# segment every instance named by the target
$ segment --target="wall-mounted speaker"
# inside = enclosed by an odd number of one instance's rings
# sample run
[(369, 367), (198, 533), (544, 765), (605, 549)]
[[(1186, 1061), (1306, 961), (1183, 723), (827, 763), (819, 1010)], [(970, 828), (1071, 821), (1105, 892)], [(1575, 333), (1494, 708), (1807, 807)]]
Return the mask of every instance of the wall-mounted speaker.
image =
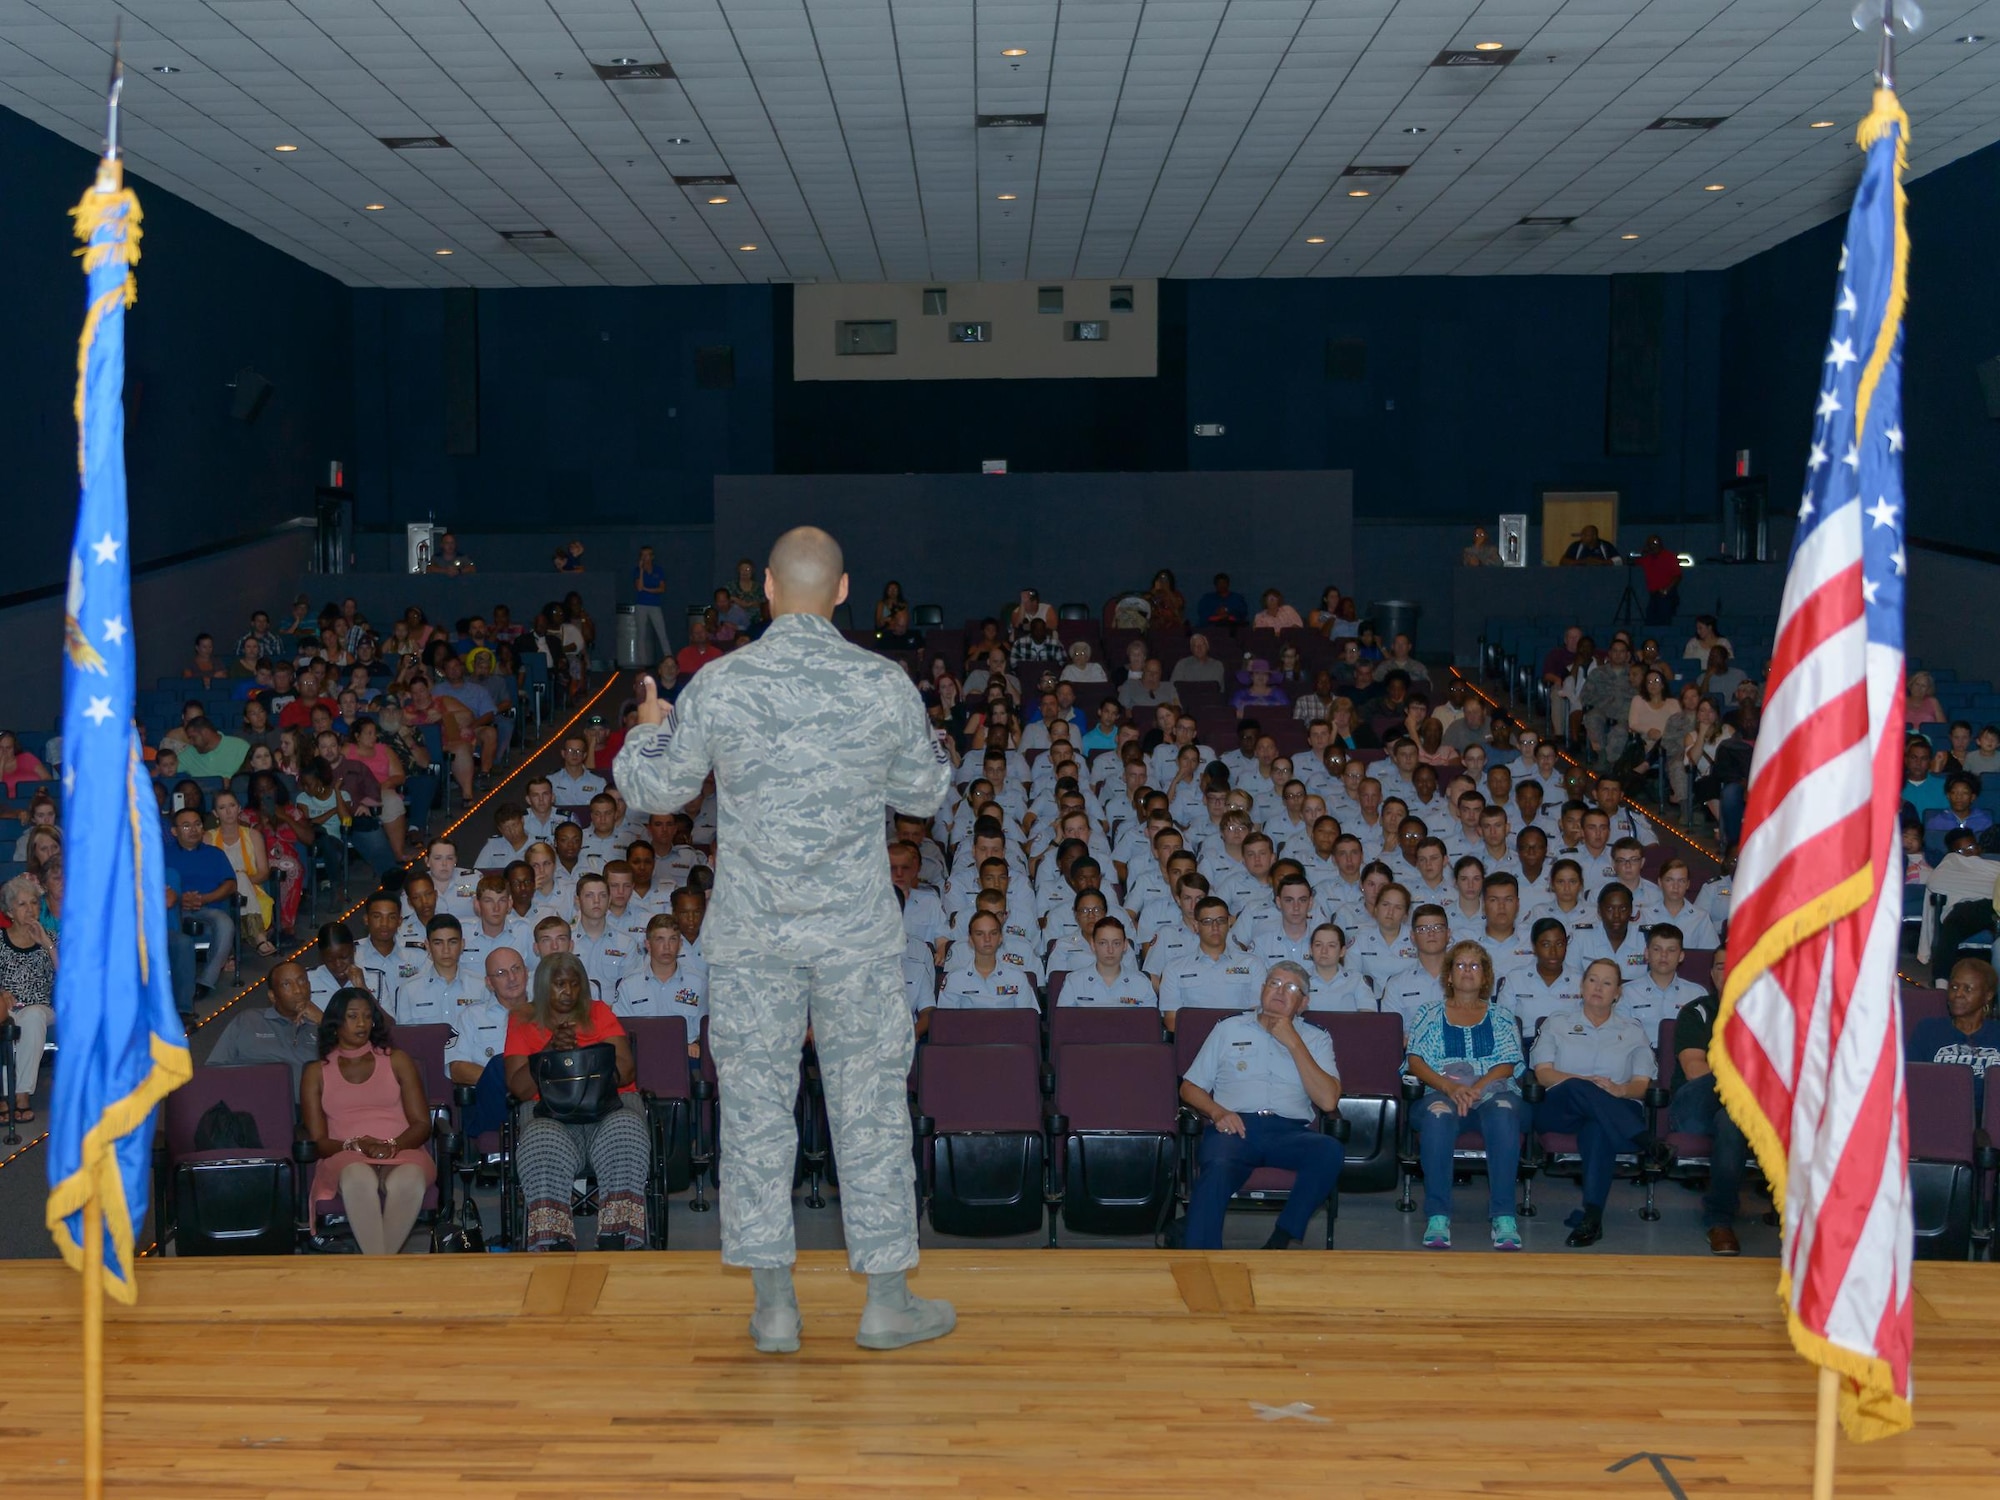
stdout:
[(1977, 372), (1981, 385), (1986, 409), (1990, 419), (2000, 422), (2000, 354), (1979, 364)]
[(1325, 342), (1325, 378), (1329, 381), (1353, 382), (1367, 379), (1367, 347), (1364, 340), (1357, 338), (1328, 338)]
[(735, 381), (733, 345), (699, 346), (695, 351), (695, 383), (698, 390), (724, 390), (734, 388)]
[(479, 452), (480, 416), (480, 389), (478, 323), (478, 293), (476, 288), (450, 288), (444, 293), (443, 355), (445, 452), (454, 456), (473, 456)]
[(245, 366), (236, 373), (231, 383), (232, 397), (231, 418), (246, 424), (254, 423), (275, 391), (274, 384), (250, 367)]

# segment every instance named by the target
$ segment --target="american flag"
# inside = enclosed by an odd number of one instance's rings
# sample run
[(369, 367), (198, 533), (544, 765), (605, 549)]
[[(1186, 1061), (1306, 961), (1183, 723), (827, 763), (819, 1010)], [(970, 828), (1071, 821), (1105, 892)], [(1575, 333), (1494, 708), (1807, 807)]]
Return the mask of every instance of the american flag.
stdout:
[(1753, 1144), (1784, 1209), (1780, 1288), (1794, 1344), (1807, 1359), (1841, 1372), (1841, 1420), (1851, 1438), (1883, 1437), (1910, 1426), (1912, 1232), (1896, 956), (1903, 898), (1898, 820), (1903, 749), (1905, 544), (1900, 387), (1906, 237), (1900, 177), (1909, 122), (1890, 91), (1881, 88), (1858, 136), (1868, 153), (1846, 231), (1807, 473), (1753, 764), (1728, 939), (1732, 962), (1710, 1055), (1726, 1104)]

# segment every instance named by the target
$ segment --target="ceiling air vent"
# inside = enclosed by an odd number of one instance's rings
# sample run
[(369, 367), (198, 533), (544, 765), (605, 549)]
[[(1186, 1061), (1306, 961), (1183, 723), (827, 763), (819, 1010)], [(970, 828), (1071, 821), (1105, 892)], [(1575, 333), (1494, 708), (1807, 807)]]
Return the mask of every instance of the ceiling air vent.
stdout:
[(671, 80), (676, 76), (670, 64), (664, 60), (645, 62), (621, 57), (610, 64), (592, 64), (593, 69), (600, 78), (606, 81), (660, 81)]
[(732, 174), (697, 174), (695, 175), (675, 175), (674, 182), (683, 187), (734, 186), (738, 182)]
[(1723, 116), (1662, 116), (1644, 128), (1653, 131), (1706, 131), (1717, 127), (1729, 117)]
[(981, 114), (976, 116), (976, 124), (980, 129), (995, 128), (1043, 128), (1046, 124), (1046, 112), (1009, 114)]
[(1574, 222), (1574, 216), (1525, 216), (1517, 221), (1518, 227), (1529, 228), (1557, 229), (1568, 226)]
[(566, 253), (567, 249), (554, 232), (546, 229), (500, 231), (501, 238), (515, 248), (529, 254)]
[(378, 138), (382, 144), (390, 149), (397, 150), (450, 149), (450, 143), (446, 138), (436, 135), (426, 136), (388, 136)]
[(1349, 166), (1340, 176), (1347, 177), (1398, 178), (1408, 171), (1408, 165), (1362, 164), (1358, 163)]
[(1447, 49), (1436, 54), (1431, 66), (1450, 68), (1496, 68), (1506, 66), (1518, 57), (1520, 49), (1505, 49), (1485, 51), (1470, 49)]

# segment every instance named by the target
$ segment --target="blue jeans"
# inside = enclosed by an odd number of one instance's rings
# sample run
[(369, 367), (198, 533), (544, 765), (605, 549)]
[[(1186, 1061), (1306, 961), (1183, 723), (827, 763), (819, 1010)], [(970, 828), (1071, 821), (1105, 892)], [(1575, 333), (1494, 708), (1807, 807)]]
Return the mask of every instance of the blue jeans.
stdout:
[(1488, 1217), (1513, 1216), (1516, 1212), (1516, 1182), (1527, 1106), (1519, 1095), (1510, 1091), (1493, 1096), (1462, 1117), (1447, 1096), (1431, 1089), (1420, 1102), (1418, 1120), (1419, 1149), (1424, 1179), (1424, 1212), (1427, 1217), (1450, 1216), (1453, 1184), (1453, 1153), (1458, 1135), (1474, 1128), (1480, 1133), (1486, 1153), (1489, 1196)]
[(181, 921), (196, 925), (209, 940), (208, 954), (197, 975), (197, 983), (213, 988), (219, 981), (225, 965), (233, 953), (237, 930), (234, 912), (227, 903), (200, 907), (197, 911), (181, 913)]
[(1711, 1136), (1709, 1187), (1703, 1197), (1703, 1228), (1733, 1225), (1737, 1216), (1739, 1199), (1748, 1157), (1747, 1141), (1741, 1129), (1722, 1105), (1712, 1075), (1684, 1083), (1671, 1099), (1669, 1120), (1674, 1131)]
[(184, 1016), (190, 1015), (194, 1008), (194, 992), (198, 959), (194, 937), (184, 931), (179, 920), (169, 919), (167, 941), (171, 985), (177, 1010)]
[(1582, 1195), (1585, 1206), (1602, 1208), (1607, 1201), (1618, 1154), (1634, 1150), (1645, 1126), (1645, 1110), (1638, 1100), (1617, 1098), (1587, 1079), (1571, 1078), (1550, 1089), (1536, 1108), (1534, 1123), (1538, 1131), (1576, 1135), (1582, 1162)]
[(1313, 1212), (1335, 1191), (1345, 1158), (1342, 1143), (1311, 1128), (1310, 1122), (1272, 1115), (1244, 1115), (1245, 1137), (1224, 1134), (1210, 1124), (1203, 1132), (1198, 1150), (1197, 1169), (1188, 1207), (1185, 1242), (1188, 1249), (1221, 1249), (1222, 1229), (1227, 1204), (1257, 1168), (1266, 1166), (1295, 1172), (1296, 1180), (1276, 1226), (1295, 1240), (1302, 1239)]
[(435, 770), (413, 771), (408, 773), (400, 790), (405, 801), (408, 824), (413, 835), (421, 831), (427, 824), (438, 799), (441, 783)]
[(1727, 782), (1719, 787), (1720, 832), (1722, 847), (1725, 853), (1733, 853), (1740, 843), (1746, 807), (1747, 782)]

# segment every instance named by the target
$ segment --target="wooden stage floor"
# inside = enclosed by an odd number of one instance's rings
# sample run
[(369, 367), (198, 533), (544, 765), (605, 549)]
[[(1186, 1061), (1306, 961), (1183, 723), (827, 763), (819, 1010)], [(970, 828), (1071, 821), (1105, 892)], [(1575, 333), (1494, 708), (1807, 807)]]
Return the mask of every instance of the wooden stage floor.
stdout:
[[(1011, 1250), (928, 1253), (915, 1285), (959, 1304), (960, 1328), (950, 1339), (893, 1354), (865, 1353), (851, 1342), (862, 1288), (833, 1253), (801, 1261), (805, 1349), (789, 1359), (755, 1356), (743, 1337), (749, 1279), (703, 1254), (144, 1262), (139, 1308), (112, 1310), (107, 1327), (107, 1493), (142, 1497), (367, 1496), (451, 1497), (1018, 1496), (1535, 1496), (1803, 1496), (1808, 1490), (1814, 1379), (1783, 1338), (1770, 1260), (1334, 1253), (1229, 1254)], [(2000, 1266), (1919, 1266), (1917, 1431), (1886, 1443), (1841, 1446), (1840, 1496), (2000, 1496)], [(78, 1493), (78, 1284), (59, 1263), (0, 1265), (0, 1492), (10, 1499)], [(1637, 1452), (1670, 1454), (1671, 1485), (1646, 1462), (1611, 1467)]]

